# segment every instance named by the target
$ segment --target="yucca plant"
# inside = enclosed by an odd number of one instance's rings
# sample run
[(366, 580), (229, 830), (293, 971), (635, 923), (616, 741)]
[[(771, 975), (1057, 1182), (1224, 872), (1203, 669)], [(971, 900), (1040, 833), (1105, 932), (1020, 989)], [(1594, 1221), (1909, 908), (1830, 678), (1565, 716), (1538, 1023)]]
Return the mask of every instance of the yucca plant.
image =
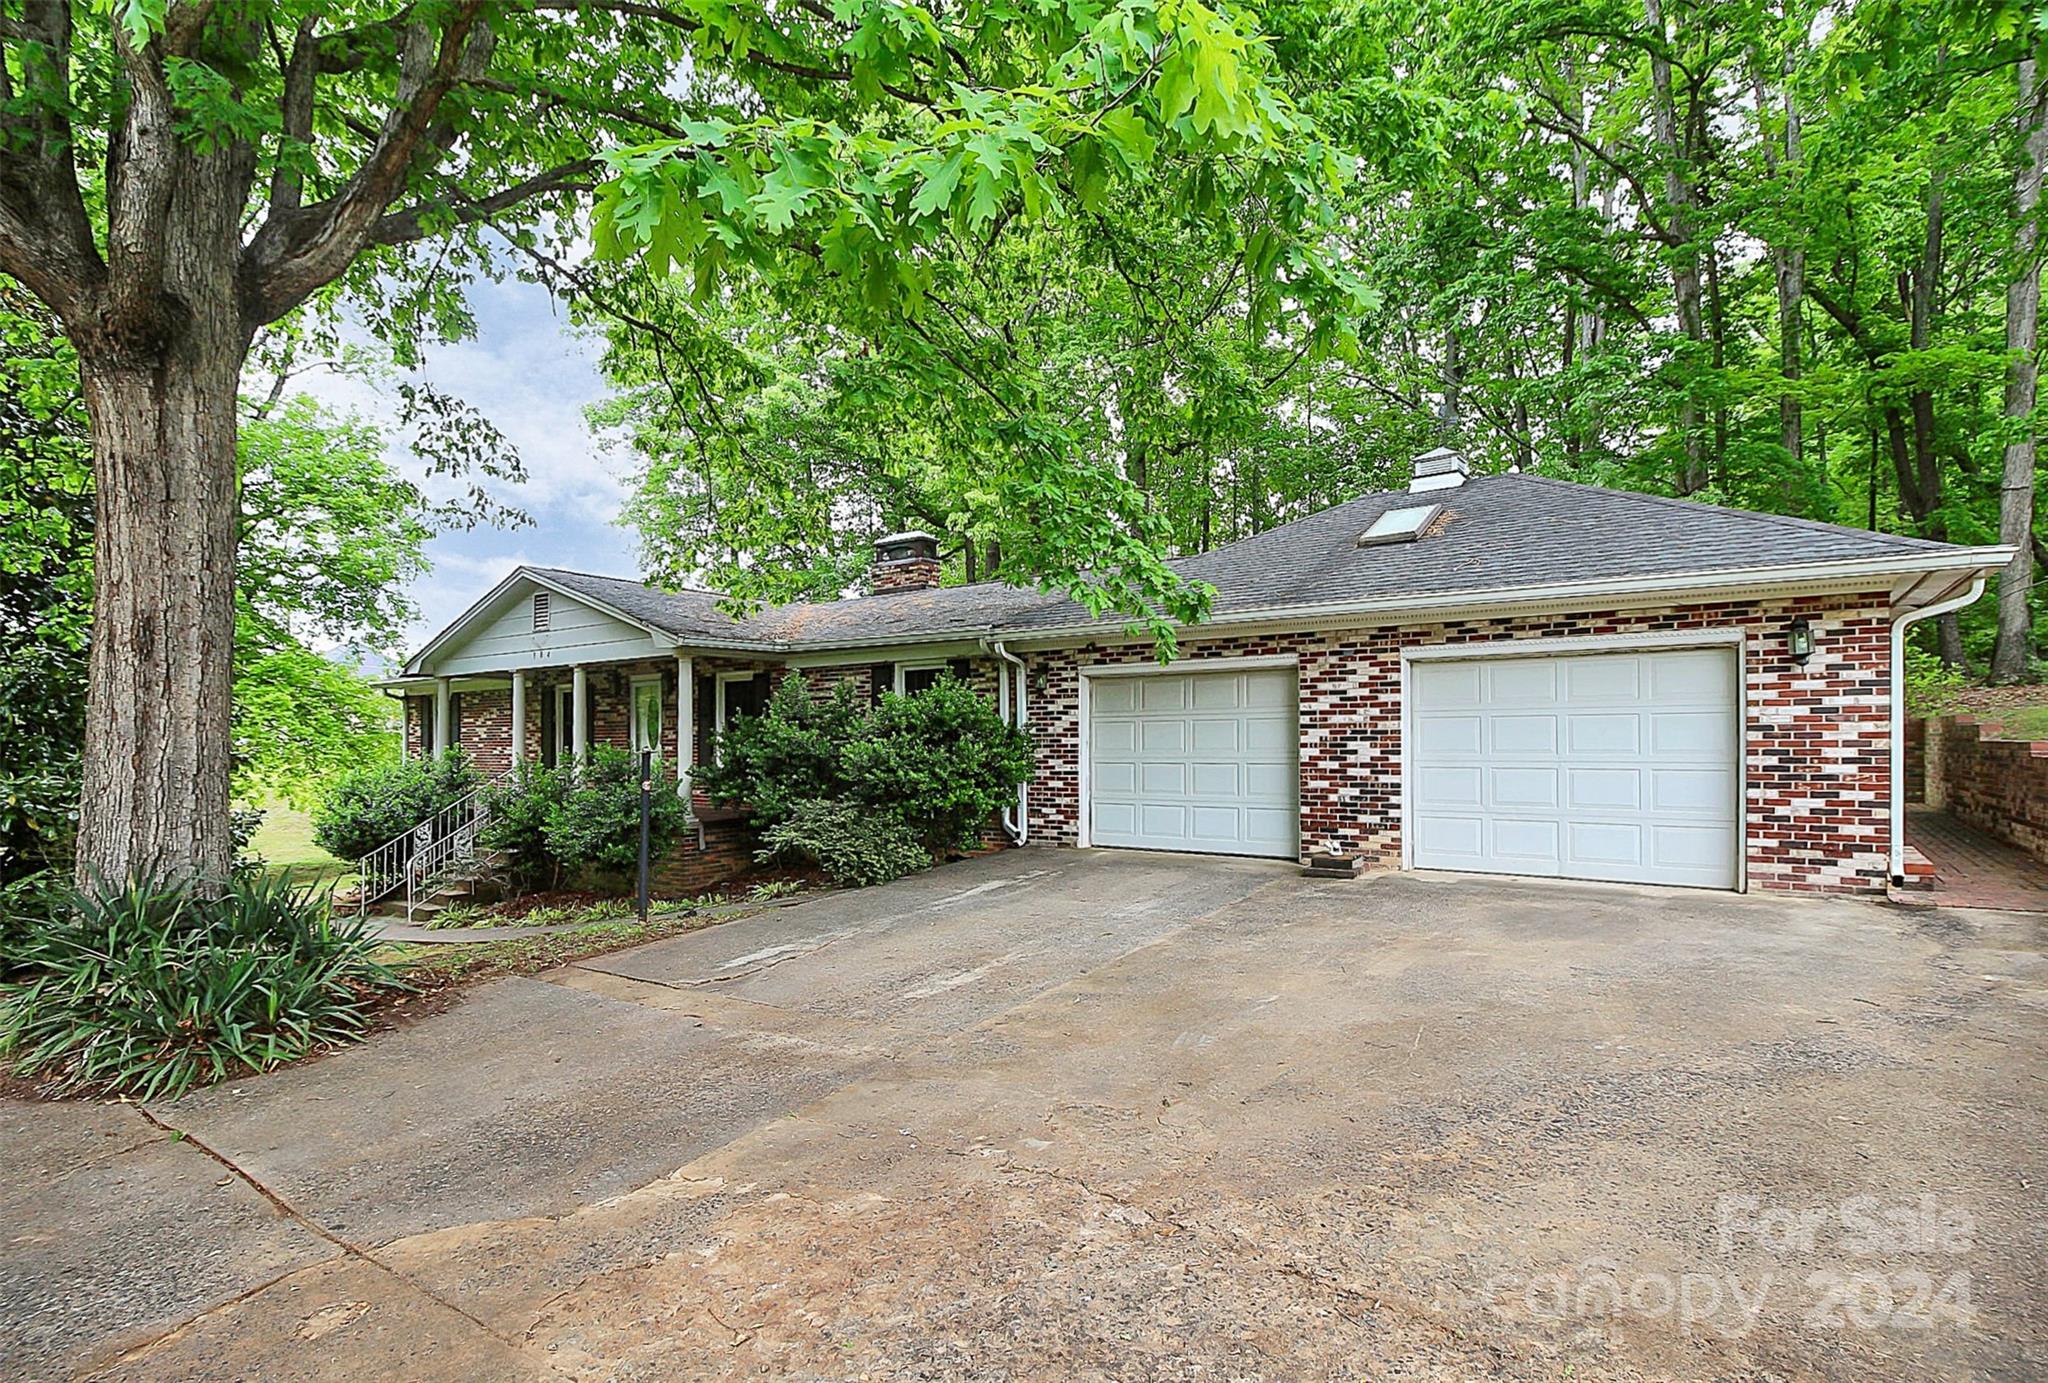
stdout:
[(234, 878), (217, 894), (184, 882), (134, 882), (119, 890), (77, 890), (57, 916), (31, 927), (0, 990), (0, 1045), (15, 1073), (52, 1093), (88, 1092), (166, 1099), (201, 1084), (290, 1062), (319, 1047), (361, 1036), (378, 993), (404, 984), (396, 971), (372, 958), (376, 943), (357, 918), (337, 919), (324, 893), (295, 885), (288, 876)]

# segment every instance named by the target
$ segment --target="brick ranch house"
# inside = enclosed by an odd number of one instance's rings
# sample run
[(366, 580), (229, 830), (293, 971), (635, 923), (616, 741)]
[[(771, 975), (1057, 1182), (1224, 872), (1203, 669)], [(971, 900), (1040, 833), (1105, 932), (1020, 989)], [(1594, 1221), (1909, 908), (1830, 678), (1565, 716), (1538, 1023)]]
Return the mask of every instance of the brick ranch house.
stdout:
[[(687, 773), (730, 719), (758, 711), (777, 678), (912, 691), (948, 669), (979, 683), (1036, 741), (1036, 772), (1003, 827), (1018, 842), (1302, 858), (1319, 851), (1359, 852), (1381, 865), (1734, 889), (1877, 891), (1902, 870), (1900, 680), (1905, 627), (1974, 600), (2009, 549), (1963, 547), (1515, 474), (1473, 478), (1455, 452), (1420, 457), (1408, 491), (1372, 494), (1175, 565), (1216, 588), (1211, 619), (1183, 632), (1178, 659), (1162, 668), (1149, 640), (1062, 597), (995, 582), (940, 588), (936, 540), (918, 533), (880, 542), (869, 596), (726, 616), (714, 595), (556, 569), (522, 567), (425, 645), (389, 686), (405, 698), (408, 752), (459, 743), (487, 773), (521, 759), (570, 760), (597, 742), (652, 749)], [(745, 864), (745, 833), (706, 812), (658, 876), (668, 889), (706, 888)]]

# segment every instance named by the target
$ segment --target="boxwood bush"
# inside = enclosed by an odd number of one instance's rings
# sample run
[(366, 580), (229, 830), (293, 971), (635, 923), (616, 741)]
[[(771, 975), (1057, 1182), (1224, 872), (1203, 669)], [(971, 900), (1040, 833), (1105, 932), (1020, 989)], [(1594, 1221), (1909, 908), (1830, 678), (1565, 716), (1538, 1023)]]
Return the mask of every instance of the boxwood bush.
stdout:
[(169, 1099), (198, 1084), (273, 1067), (363, 1034), (380, 991), (403, 986), (398, 974), (374, 958), (375, 942), (358, 919), (336, 919), (325, 894), (288, 878), (237, 875), (218, 894), (187, 883), (136, 883), (114, 892), (74, 891), (65, 903), (25, 929), (0, 990), (0, 1048), (13, 1072), (52, 1093), (91, 1092)]
[[(489, 817), (477, 836), (481, 846), (508, 852), (512, 881), (521, 888), (558, 887), (571, 874), (588, 884), (613, 882), (637, 868), (639, 832), (639, 756), (611, 746), (595, 746), (581, 769), (528, 767), (490, 789), (486, 801)], [(651, 853), (661, 855), (687, 823), (687, 808), (679, 795), (672, 767), (656, 763), (651, 801)]]
[[(719, 739), (717, 762), (699, 769), (696, 782), (715, 802), (747, 806), (764, 834), (763, 859), (808, 858), (842, 883), (876, 882), (878, 859), (904, 865), (885, 878), (922, 866), (939, 853), (969, 844), (1031, 773), (1029, 737), (1001, 719), (989, 699), (951, 676), (941, 677), (931, 688), (911, 695), (885, 694), (872, 710), (860, 706), (845, 682), (821, 701), (796, 677), (783, 680), (761, 716), (740, 720)], [(905, 842), (917, 852), (918, 864), (906, 864)]]

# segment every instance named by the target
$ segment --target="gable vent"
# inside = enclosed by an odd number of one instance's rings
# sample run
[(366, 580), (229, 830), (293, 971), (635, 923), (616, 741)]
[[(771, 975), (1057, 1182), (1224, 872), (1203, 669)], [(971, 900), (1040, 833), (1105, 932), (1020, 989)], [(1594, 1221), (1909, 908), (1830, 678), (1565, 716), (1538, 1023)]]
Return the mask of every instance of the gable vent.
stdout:
[(533, 632), (547, 632), (551, 625), (551, 592), (539, 591), (533, 595)]

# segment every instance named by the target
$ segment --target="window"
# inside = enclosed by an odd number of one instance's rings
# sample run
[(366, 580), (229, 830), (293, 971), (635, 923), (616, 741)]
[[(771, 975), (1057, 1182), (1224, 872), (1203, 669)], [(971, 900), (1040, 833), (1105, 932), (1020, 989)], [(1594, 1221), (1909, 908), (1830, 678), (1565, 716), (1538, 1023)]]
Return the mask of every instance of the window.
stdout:
[(722, 672), (717, 675), (715, 727), (722, 732), (731, 721), (740, 717), (760, 714), (765, 708), (766, 697), (754, 672)]
[(643, 751), (651, 751), (657, 759), (661, 756), (662, 724), (662, 681), (659, 676), (635, 677), (631, 683), (631, 750), (636, 756)]
[(895, 670), (895, 690), (900, 694), (910, 695), (929, 689), (949, 670), (949, 663), (942, 660), (930, 662), (898, 663)]
[(553, 694), (555, 700), (553, 762), (559, 765), (568, 765), (573, 757), (574, 724), (573, 684), (565, 683), (554, 687)]
[(551, 592), (539, 591), (533, 595), (533, 632), (547, 632), (551, 626)]
[(1441, 509), (1441, 505), (1432, 504), (1390, 510), (1378, 516), (1356, 542), (1359, 547), (1416, 540)]

